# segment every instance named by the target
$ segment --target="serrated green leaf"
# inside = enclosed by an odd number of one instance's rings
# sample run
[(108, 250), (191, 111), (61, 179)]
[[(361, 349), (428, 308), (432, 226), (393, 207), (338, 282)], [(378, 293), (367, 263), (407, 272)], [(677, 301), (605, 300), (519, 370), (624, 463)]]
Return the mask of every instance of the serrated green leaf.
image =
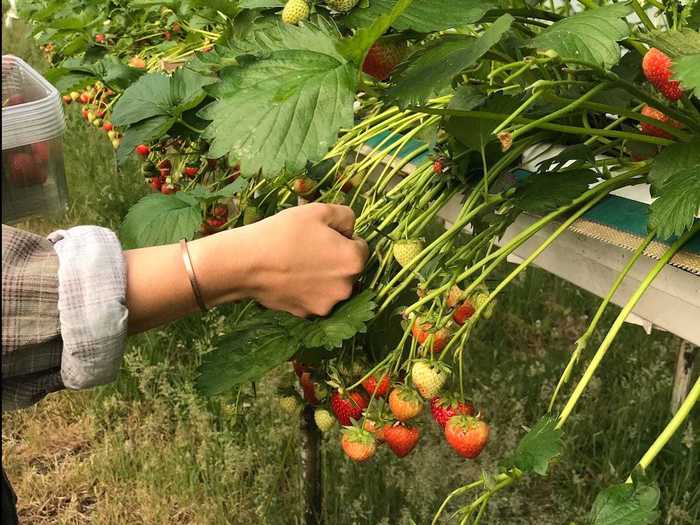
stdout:
[(169, 98), (170, 92), (170, 79), (167, 75), (160, 73), (150, 73), (143, 76), (125, 91), (114, 106), (112, 118), (113, 124), (117, 126), (128, 126), (152, 117), (167, 115), (171, 106)]
[(528, 46), (540, 49), (550, 49), (556, 52), (564, 59), (575, 59), (607, 68), (613, 66), (620, 58), (620, 48), (617, 42), (628, 36), (630, 30), (628, 24), (622, 19), (633, 11), (628, 5), (616, 4), (585, 11), (554, 23), (530, 41)]
[(393, 75), (393, 85), (388, 91), (388, 96), (402, 105), (419, 105), (435, 94), (450, 86), (451, 79), (465, 69), (472, 66), (492, 47), (497, 44), (508, 30), (514, 20), (512, 16), (505, 14), (498, 18), (478, 39), (459, 35), (445, 35), (414, 54), (411, 60), (401, 65)]
[(288, 41), (289, 48), (273, 50), (261, 58), (240, 61), (242, 65), (224, 69), (221, 73), (221, 82), (212, 87), (211, 93), (217, 100), (200, 112), (203, 117), (212, 121), (203, 136), (211, 141), (210, 154), (214, 158), (226, 155), (239, 162), (244, 176), (261, 172), (267, 177), (275, 176), (283, 169), (294, 172), (304, 169), (306, 163), (320, 160), (335, 141), (340, 128), (352, 126), (353, 119), (353, 105), (356, 77), (354, 67), (335, 50), (335, 40), (323, 31), (307, 25), (301, 27), (291, 26), (278, 28), (283, 44)]
[(161, 115), (153, 117), (129, 127), (125, 132), (121, 140), (120, 146), (117, 150), (117, 161), (121, 166), (130, 156), (134, 155), (134, 150), (136, 146), (143, 143), (147, 144), (165, 135), (175, 122), (175, 117)]
[[(500, 121), (461, 116), (450, 116), (444, 120), (444, 129), (457, 140), (466, 146), (478, 151), (484, 146), (498, 139), (492, 132)], [(513, 112), (522, 102), (520, 98), (502, 94), (496, 94), (489, 97), (483, 105), (471, 108), (479, 111), (500, 113), (507, 115)], [(460, 111), (461, 108), (454, 108)]]
[(684, 55), (696, 54), (700, 53), (700, 32), (690, 29), (684, 28), (680, 30), (657, 30), (641, 36), (642, 40), (651, 46), (659, 49), (673, 58)]
[(561, 453), (562, 445), (562, 431), (556, 428), (556, 420), (551, 417), (544, 417), (538, 421), (536, 425), (523, 437), (517, 446), (513, 456), (511, 459), (513, 465), (524, 472), (534, 472), (542, 476), (546, 475), (548, 469), (551, 461)]
[(652, 196), (657, 196), (661, 194), (661, 190), (668, 178), (677, 172), (692, 168), (696, 169), (700, 174), (700, 137), (689, 143), (683, 143), (673, 144), (666, 147), (656, 156), (652, 165), (648, 178), (651, 185), (651, 192)]
[(216, 79), (202, 75), (192, 70), (185, 68), (180, 68), (171, 76), (160, 73), (152, 73), (144, 75), (124, 92), (115, 105), (112, 120), (116, 126), (129, 126), (135, 124), (151, 117), (168, 115), (177, 118), (181, 113), (198, 105), (206, 96), (204, 86), (214, 83)]
[(301, 327), (302, 332), (299, 336), (304, 346), (310, 348), (325, 347), (329, 349), (341, 346), (343, 341), (348, 339), (359, 333), (364, 333), (366, 329), (365, 323), (373, 318), (376, 305), (373, 301), (374, 292), (367, 290), (338, 306), (329, 317), (315, 320)]
[(120, 235), (124, 245), (129, 248), (136, 248), (174, 243), (182, 239), (192, 240), (202, 221), (201, 210), (187, 203), (173, 195), (167, 195), (156, 193), (144, 197), (135, 204), (128, 212), (120, 229)]
[(392, 7), (384, 14), (375, 18), (371, 24), (365, 27), (360, 28), (351, 38), (343, 40), (338, 43), (338, 51), (349, 60), (354, 62), (359, 66), (367, 52), (374, 42), (385, 33), (403, 12), (412, 4), (414, 0), (395, 0)]
[(469, 111), (486, 102), (487, 97), (483, 92), (471, 85), (461, 85), (456, 90), (448, 105), (448, 109), (464, 111)]
[[(393, 22), (392, 27), (399, 31), (411, 30), (425, 33), (459, 27), (478, 22), (488, 10), (495, 7), (494, 3), (480, 0), (414, 0), (413, 4), (409, 10), (404, 13)], [(343, 19), (344, 24), (351, 27), (364, 27), (373, 23), (379, 16), (390, 11), (396, 0), (372, 0), (367, 8), (358, 7)]]
[(649, 227), (657, 229), (658, 238), (665, 239), (681, 235), (693, 225), (695, 218), (700, 212), (700, 164), (695, 166), (674, 172), (671, 176), (667, 177), (660, 189), (656, 191), (660, 196), (652, 202), (650, 208)]
[(594, 502), (591, 512), (591, 525), (650, 525), (656, 522), (659, 516), (657, 509), (659, 498), (659, 491), (656, 485), (627, 483), (612, 486), (605, 489), (599, 493)]
[(513, 204), (518, 209), (535, 214), (542, 214), (550, 212), (562, 206), (569, 204), (583, 193), (598, 179), (598, 175), (595, 171), (586, 169), (572, 169), (574, 170), (530, 174), (517, 190), (513, 198)]
[(698, 98), (700, 98), (700, 52), (698, 54), (683, 56), (676, 59), (673, 64), (672, 69), (674, 79), (680, 81), (682, 88)]
[[(240, 326), (236, 331), (220, 339), (216, 344), (217, 348), (203, 356), (196, 384), (197, 389), (204, 395), (210, 396), (222, 393), (240, 384), (258, 380), (268, 371), (291, 358), (299, 347), (299, 339), (289, 336), (296, 323), (301, 324), (303, 320), (297, 318), (295, 323), (290, 323), (290, 319), (276, 312), (257, 313), (255, 318)], [(284, 318), (285, 322), (280, 321)]]

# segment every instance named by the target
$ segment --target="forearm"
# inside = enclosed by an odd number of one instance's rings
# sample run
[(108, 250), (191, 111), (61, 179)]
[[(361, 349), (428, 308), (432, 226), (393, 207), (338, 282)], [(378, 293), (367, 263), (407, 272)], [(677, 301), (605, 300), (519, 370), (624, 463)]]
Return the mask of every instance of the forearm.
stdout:
[[(125, 251), (127, 265), (127, 301), (129, 313), (129, 334), (139, 333), (181, 318), (199, 310), (184, 264), (180, 244), (167, 245)], [(206, 305), (210, 307), (251, 297), (252, 274), (254, 267), (248, 255), (251, 250), (248, 231), (244, 228), (239, 228), (189, 242), (188, 249), (197, 281)], [(240, 250), (231, 250), (230, 246), (237, 246)]]

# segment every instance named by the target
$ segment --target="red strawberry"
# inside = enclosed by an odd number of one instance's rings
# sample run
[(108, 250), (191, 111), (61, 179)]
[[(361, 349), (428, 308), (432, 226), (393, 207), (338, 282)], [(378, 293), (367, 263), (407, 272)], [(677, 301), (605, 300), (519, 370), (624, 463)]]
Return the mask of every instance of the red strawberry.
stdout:
[(671, 79), (671, 67), (672, 63), (671, 58), (661, 51), (655, 48), (651, 48), (645, 55), (642, 62), (642, 68), (645, 76), (651, 84), (669, 100), (676, 101), (682, 97), (683, 93), (679, 82)]
[(346, 455), (352, 460), (359, 463), (364, 462), (372, 458), (376, 451), (376, 441), (373, 434), (361, 428), (355, 427), (350, 427), (343, 430), (343, 434), (341, 440), (341, 446)]
[(434, 420), (443, 428), (444, 428), (450, 418), (457, 415), (464, 415), (471, 416), (475, 414), (475, 410), (473, 405), (459, 400), (451, 396), (440, 397), (436, 396), (430, 400), (431, 408), (431, 412)]
[(449, 330), (446, 328), (442, 328), (434, 332), (430, 332), (433, 327), (433, 323), (424, 321), (420, 318), (416, 318), (412, 329), (412, 333), (414, 337), (420, 345), (424, 345), (432, 334), (432, 352), (439, 353), (445, 347), (449, 339)]
[(39, 185), (45, 183), (47, 179), (47, 172), (44, 166), (38, 165), (32, 155), (22, 152), (16, 152), (10, 158), (9, 175), (8, 180), (13, 186), (20, 187), (27, 187), (35, 185)]
[(104, 43), (105, 41), (105, 35), (103, 34), (99, 34), (95, 35), (95, 41), (98, 43)]
[(63, 98), (63, 102), (67, 105), (71, 103), (72, 101), (72, 99), (70, 95), (63, 95), (62, 100)]
[(183, 171), (185, 175), (191, 178), (195, 177), (199, 171), (197, 166), (186, 166)]
[(152, 189), (156, 191), (161, 191), (165, 178), (163, 177), (158, 177), (158, 176), (152, 178), (150, 184)]
[(207, 222), (208, 226), (215, 230), (220, 229), (225, 223), (225, 221), (221, 219), (215, 218), (208, 218), (206, 222)]
[(34, 143), (31, 146), (33, 157), (34, 155), (35, 160), (41, 163), (47, 163), (49, 159), (50, 154), (49, 143), (46, 141), (42, 142)]
[(315, 182), (309, 178), (298, 178), (293, 181), (293, 191), (298, 195), (302, 196), (306, 196), (310, 194), (314, 189)]
[(440, 157), (439, 157), (434, 160), (432, 168), (434, 173), (436, 174), (440, 174), (443, 172), (444, 168), (444, 160)]
[(164, 183), (161, 188), (161, 193), (168, 195), (169, 194), (173, 194), (177, 192), (177, 188), (175, 185), (168, 183)]
[(163, 38), (167, 41), (171, 40), (172, 36), (171, 32), (169, 31), (165, 31), (163, 34)]
[(466, 300), (456, 308), (453, 313), (453, 320), (460, 326), (464, 324), (475, 312), (475, 307), (470, 301)]
[(371, 47), (368, 52), (362, 66), (363, 71), (379, 80), (383, 81), (387, 79), (397, 64), (401, 62), (405, 54), (405, 45), (393, 42), (375, 42)]
[(228, 215), (228, 209), (226, 206), (222, 205), (218, 205), (213, 208), (213, 209), (212, 213), (215, 217), (225, 219)]
[[(643, 115), (649, 117), (664, 123), (668, 123), (675, 128), (679, 128), (682, 126), (677, 122), (669, 118), (662, 112), (650, 106), (645, 105), (640, 113)], [(644, 122), (640, 122), (640, 128), (643, 134), (663, 138), (672, 139), (673, 137), (667, 132), (651, 124)]]
[(79, 99), (82, 105), (83, 104), (84, 105), (89, 103), (90, 99), (90, 97), (88, 93), (87, 92), (83, 92), (82, 94), (81, 92)]
[(293, 368), (297, 376), (300, 378), (304, 372), (308, 370), (303, 364), (298, 361), (295, 360), (291, 363), (293, 364)]
[(370, 376), (366, 380), (361, 383), (363, 387), (370, 396), (373, 394), (377, 397), (383, 397), (387, 392), (390, 386), (390, 379), (388, 374), (384, 374), (378, 381), (375, 375)]
[(384, 438), (386, 443), (396, 456), (401, 458), (407, 456), (413, 449), (416, 445), (420, 437), (420, 430), (416, 427), (409, 427), (402, 424), (394, 426), (385, 425), (384, 432)]
[(104, 121), (104, 122), (102, 127), (104, 131), (108, 132), (112, 130), (113, 130), (113, 125), (108, 121)]
[(361, 393), (356, 391), (350, 392), (344, 395), (337, 391), (334, 391), (331, 396), (331, 407), (341, 425), (348, 426), (352, 424), (352, 419), (359, 421), (363, 411), (367, 406), (367, 400)]
[[(315, 386), (310, 372), (303, 372), (299, 379), (303, 392), (303, 396), (305, 400), (309, 403), (314, 405), (318, 403), (318, 400), (315, 394)], [(212, 220), (218, 220), (224, 223), (223, 219), (209, 219)]]
[(472, 416), (460, 415), (450, 418), (445, 427), (445, 437), (448, 442), (460, 456), (471, 459), (476, 458), (481, 452), (488, 442), (490, 430), (488, 424)]
[(135, 150), (137, 154), (143, 157), (145, 157), (149, 155), (150, 151), (150, 149), (148, 145), (144, 144), (139, 144), (141, 145), (136, 146)]
[(422, 400), (415, 390), (407, 387), (399, 387), (392, 390), (389, 399), (389, 406), (394, 416), (400, 421), (405, 422), (415, 417), (421, 413), (423, 409), (423, 404)]

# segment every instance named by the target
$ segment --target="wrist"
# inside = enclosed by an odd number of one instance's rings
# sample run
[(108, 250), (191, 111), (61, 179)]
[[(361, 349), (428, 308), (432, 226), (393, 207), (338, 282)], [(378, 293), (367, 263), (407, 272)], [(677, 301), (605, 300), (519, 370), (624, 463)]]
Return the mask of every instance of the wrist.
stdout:
[(223, 304), (248, 299), (254, 297), (254, 278), (255, 272), (254, 251), (251, 246), (244, 228), (238, 228), (202, 238), (188, 243), (191, 261), (200, 291), (207, 307), (213, 307)]

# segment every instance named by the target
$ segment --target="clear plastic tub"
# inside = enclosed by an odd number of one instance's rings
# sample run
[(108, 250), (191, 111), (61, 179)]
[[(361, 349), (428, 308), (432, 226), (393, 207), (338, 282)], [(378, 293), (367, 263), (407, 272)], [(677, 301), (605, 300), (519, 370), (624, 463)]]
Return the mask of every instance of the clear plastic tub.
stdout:
[(45, 79), (21, 59), (11, 55), (2, 56), (2, 222), (10, 224), (33, 215), (51, 215), (63, 212), (67, 205), (67, 189), (64, 172), (63, 149), (63, 136), (65, 125), (61, 96), (59, 92)]

